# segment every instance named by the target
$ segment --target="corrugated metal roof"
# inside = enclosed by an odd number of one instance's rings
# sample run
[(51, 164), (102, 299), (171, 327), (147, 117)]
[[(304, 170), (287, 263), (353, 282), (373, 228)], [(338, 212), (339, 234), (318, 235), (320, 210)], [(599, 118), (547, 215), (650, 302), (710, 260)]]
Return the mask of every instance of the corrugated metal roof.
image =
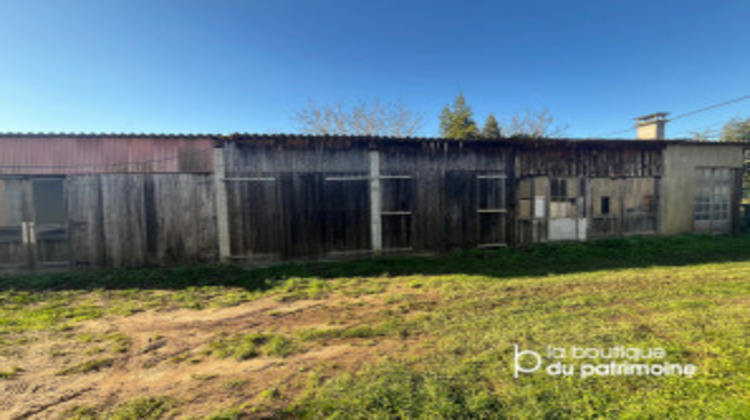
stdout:
[(532, 139), (525, 137), (517, 137), (494, 139), (465, 139), (459, 140), (436, 137), (403, 137), (359, 135), (343, 135), (333, 134), (329, 135), (315, 134), (275, 133), (270, 134), (256, 133), (208, 134), (173, 133), (36, 133), (22, 132), (16, 133), (8, 132), (4, 133), (0, 132), (0, 138), (75, 138), (88, 139), (111, 138), (187, 139), (200, 140), (210, 139), (228, 141), (240, 141), (257, 140), (261, 141), (298, 139), (319, 140), (334, 140), (338, 139), (353, 141), (379, 140), (392, 141), (440, 141), (525, 143), (531, 141), (552, 142), (590, 142), (615, 143), (619, 142), (630, 143), (642, 143), (646, 142), (658, 144), (670, 144), (681, 143), (701, 145), (724, 145), (732, 143), (714, 142), (699, 142), (687, 139), (647, 140), (625, 139), (577, 138), (556, 138)]
[(227, 135), (187, 134), (114, 134), (38, 133), (0, 133), (0, 174), (65, 174), (88, 173), (206, 173), (213, 172), (212, 148), (224, 142), (257, 142), (295, 147), (305, 147), (313, 145), (320, 147), (360, 147), (378, 144), (412, 144), (416, 146), (430, 147), (434, 145), (480, 145), (503, 147), (540, 148), (567, 145), (571, 147), (625, 147), (641, 149), (661, 148), (671, 145), (724, 146), (737, 147), (737, 143), (701, 142), (682, 140), (583, 139), (555, 139), (531, 140), (526, 138), (455, 140), (441, 138), (335, 135), (271, 134), (238, 133)]
[(217, 137), (219, 135), (211, 134), (197, 134), (175, 133), (66, 133), (62, 132), (58, 133), (45, 133), (41, 132), (37, 133), (25, 132), (0, 132), (0, 138), (31, 137), (44, 137), (67, 138), (71, 137), (82, 138), (100, 138), (104, 137), (109, 138), (175, 138), (198, 139)]
[(89, 136), (71, 135), (35, 135), (28, 134), (18, 136), (0, 135), (0, 174), (65, 174), (98, 173), (210, 173), (214, 170), (211, 153), (214, 141), (212, 137), (184, 136), (129, 136), (93, 135)]
[(736, 143), (710, 142), (700, 142), (687, 139), (654, 140), (583, 138), (553, 138), (533, 139), (526, 137), (517, 137), (494, 139), (453, 139), (430, 137), (402, 137), (380, 136), (348, 135), (323, 135), (301, 134), (287, 134), (281, 133), (275, 134), (239, 133), (227, 135), (216, 135), (214, 138), (225, 141), (288, 141), (292, 140), (315, 141), (330, 141), (341, 140), (353, 142), (381, 141), (392, 142), (444, 142), (485, 143), (526, 144), (554, 144), (567, 143), (582, 144), (586, 143), (597, 144), (652, 144), (661, 146), (679, 144), (704, 145), (737, 145)]

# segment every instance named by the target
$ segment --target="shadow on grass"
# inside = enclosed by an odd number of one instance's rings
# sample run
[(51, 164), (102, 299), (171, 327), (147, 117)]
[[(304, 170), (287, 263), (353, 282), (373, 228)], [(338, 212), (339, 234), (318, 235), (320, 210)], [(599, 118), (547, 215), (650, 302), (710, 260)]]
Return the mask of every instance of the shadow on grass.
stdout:
[(125, 289), (180, 289), (212, 285), (241, 287), (249, 291), (269, 290), (282, 280), (292, 277), (306, 277), (329, 278), (374, 276), (461, 274), (483, 275), (501, 278), (560, 274), (601, 270), (658, 266), (676, 266), (750, 260), (750, 234), (727, 236), (690, 235), (670, 237), (634, 237), (566, 244), (541, 244), (520, 248), (460, 251), (437, 257), (384, 257), (351, 261), (284, 264), (264, 268), (248, 269), (232, 265), (202, 265), (165, 268), (140, 268), (95, 270), (0, 277), (0, 290), (38, 290)]

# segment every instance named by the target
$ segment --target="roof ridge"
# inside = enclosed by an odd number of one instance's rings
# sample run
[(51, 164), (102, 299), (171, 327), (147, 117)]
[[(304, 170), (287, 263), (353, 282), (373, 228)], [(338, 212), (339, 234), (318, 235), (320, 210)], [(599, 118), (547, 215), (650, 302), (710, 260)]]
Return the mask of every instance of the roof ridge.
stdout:
[(51, 138), (49, 137), (106, 138), (206, 138), (222, 139), (226, 141), (247, 140), (257, 139), (264, 140), (305, 139), (311, 140), (316, 139), (337, 139), (359, 141), (416, 141), (495, 142), (499, 143), (534, 142), (617, 142), (682, 143), (698, 143), (717, 144), (717, 142), (697, 142), (690, 139), (646, 140), (626, 139), (580, 138), (532, 138), (520, 136), (490, 139), (477, 138), (469, 139), (453, 139), (438, 137), (406, 136), (401, 137), (395, 136), (350, 134), (312, 134), (290, 133), (243, 133), (237, 132), (229, 134), (193, 133), (136, 133), (52, 132), (0, 132), (0, 138), (37, 137)]

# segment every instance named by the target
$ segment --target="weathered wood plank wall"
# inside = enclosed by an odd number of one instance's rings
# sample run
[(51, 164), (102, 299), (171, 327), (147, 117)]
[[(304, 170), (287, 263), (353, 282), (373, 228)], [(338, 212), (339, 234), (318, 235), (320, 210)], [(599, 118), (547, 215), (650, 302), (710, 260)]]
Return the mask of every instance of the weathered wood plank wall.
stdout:
[(412, 177), (413, 198), (409, 205), (413, 214), (409, 218), (411, 239), (410, 248), (416, 251), (440, 251), (461, 247), (475, 247), (480, 244), (479, 176), (488, 174), (513, 178), (513, 149), (507, 145), (492, 143), (474, 143), (469, 146), (461, 142), (426, 142), (407, 145), (400, 143), (386, 143), (377, 146), (381, 156), (381, 172), (385, 175), (406, 175)]
[(531, 141), (517, 146), (518, 177), (533, 176), (547, 176), (564, 177), (577, 176), (610, 178), (619, 177), (656, 177), (661, 176), (663, 172), (662, 153), (665, 146), (662, 142), (651, 142), (647, 141), (633, 142), (614, 141), (608, 142), (582, 142), (578, 141), (538, 142)]
[[(353, 142), (343, 142), (333, 145), (296, 140), (284, 142), (232, 142), (225, 145), (229, 204), (229, 223), (232, 228), (232, 253), (235, 258), (277, 256), (281, 258), (328, 255), (371, 250), (372, 237), (369, 190), (372, 178), (368, 170), (372, 145)], [(506, 214), (480, 215), (478, 197), (481, 175), (486, 174), (507, 177), (513, 170), (512, 149), (505, 145), (485, 145), (479, 148), (462, 147), (460, 143), (397, 142), (376, 145), (379, 154), (380, 222), (383, 251), (438, 251), (458, 247), (474, 247), (486, 239), (504, 244), (508, 220)], [(505, 186), (506, 177), (499, 182), (501, 195), (513, 191)], [(502, 204), (512, 200), (503, 196)], [(488, 197), (498, 193), (487, 191)]]
[(217, 258), (216, 232), (211, 177), (204, 175), (172, 174), (98, 174), (94, 175), (73, 175), (66, 178), (66, 187), (70, 225), (70, 242), (73, 253), (73, 266), (131, 266), (164, 264), (197, 261), (213, 261)]
[[(581, 199), (587, 195), (584, 179), (639, 178), (656, 179), (662, 175), (662, 144), (624, 142), (502, 142), (418, 141), (285, 137), (276, 139), (256, 138), (226, 142), (224, 147), (228, 181), (229, 222), (232, 232), (232, 256), (236, 258), (276, 257), (280, 258), (317, 257), (344, 252), (375, 250), (369, 243), (382, 244), (382, 251), (444, 251), (449, 249), (522, 243), (533, 239), (529, 233), (517, 234), (518, 184), (522, 179), (540, 177), (565, 177), (582, 180)], [(377, 178), (380, 214), (373, 223), (367, 191), (374, 188), (373, 176)], [(377, 175), (368, 170), (368, 153), (377, 152)], [(536, 192), (549, 200), (547, 188)], [(540, 232), (537, 239), (543, 241), (547, 233)], [(545, 219), (540, 221), (540, 228), (547, 226)], [(581, 211), (588, 207), (581, 202)], [(372, 242), (374, 234), (380, 239)]]
[[(194, 146), (171, 158), (179, 160), (164, 173), (134, 173), (154, 171), (152, 167), (133, 168), (117, 173), (54, 173), (65, 179), (69, 248), (63, 249), (64, 241), (35, 249), (51, 262), (68, 251), (72, 266), (136, 266), (219, 260), (224, 259), (248, 260), (316, 258), (366, 254), (409, 252), (440, 252), (455, 248), (508, 245), (553, 240), (553, 227), (568, 229), (567, 218), (576, 231), (581, 227), (592, 238), (656, 231), (661, 178), (664, 174), (664, 142), (584, 141), (516, 141), (490, 142), (372, 138), (268, 136), (235, 136), (223, 139), (201, 139), (217, 149), (195, 153)], [(13, 175), (6, 175), (0, 186), (0, 242), (17, 234), (15, 227), (2, 226), (27, 204), (12, 198)], [(22, 259), (23, 249), (14, 238), (0, 246), (0, 264)], [(219, 245), (217, 222), (227, 220), (228, 240)], [(561, 195), (559, 184), (567, 181), (567, 192)], [(553, 200), (552, 183), (557, 184), (558, 196)], [(221, 173), (206, 171), (221, 166)], [(216, 192), (226, 190), (226, 199)]]
[(289, 258), (312, 257), (338, 252), (370, 250), (369, 214), (368, 149), (346, 147), (346, 142), (324, 147), (320, 144), (289, 150), (274, 142), (260, 142), (251, 144), (233, 143), (225, 146), (226, 177), (232, 257)]

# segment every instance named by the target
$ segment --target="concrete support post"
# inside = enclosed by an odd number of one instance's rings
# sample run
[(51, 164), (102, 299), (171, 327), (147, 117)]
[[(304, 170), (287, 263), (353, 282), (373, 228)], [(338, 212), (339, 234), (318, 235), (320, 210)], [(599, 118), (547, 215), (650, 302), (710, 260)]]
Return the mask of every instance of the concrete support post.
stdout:
[(228, 261), (231, 254), (230, 243), (226, 183), (224, 180), (226, 177), (226, 168), (224, 158), (224, 148), (213, 148), (213, 155), (214, 172), (213, 177), (215, 196), (216, 219), (220, 261), (224, 262)]
[(626, 178), (619, 178), (619, 204), (618, 202), (619, 209), (619, 215), (618, 213), (619, 221), (619, 225), (618, 229), (619, 235), (624, 236), (625, 232), (626, 224), (626, 219), (625, 221), (626, 214), (625, 210), (627, 189), (627, 182)]
[(382, 233), (381, 214), (382, 210), (381, 197), (380, 164), (380, 155), (378, 150), (371, 150), (369, 153), (370, 169), (369, 174), (370, 196), (370, 201), (371, 207), (370, 211), (371, 229), (371, 247), (374, 254), (379, 254), (382, 250)]

